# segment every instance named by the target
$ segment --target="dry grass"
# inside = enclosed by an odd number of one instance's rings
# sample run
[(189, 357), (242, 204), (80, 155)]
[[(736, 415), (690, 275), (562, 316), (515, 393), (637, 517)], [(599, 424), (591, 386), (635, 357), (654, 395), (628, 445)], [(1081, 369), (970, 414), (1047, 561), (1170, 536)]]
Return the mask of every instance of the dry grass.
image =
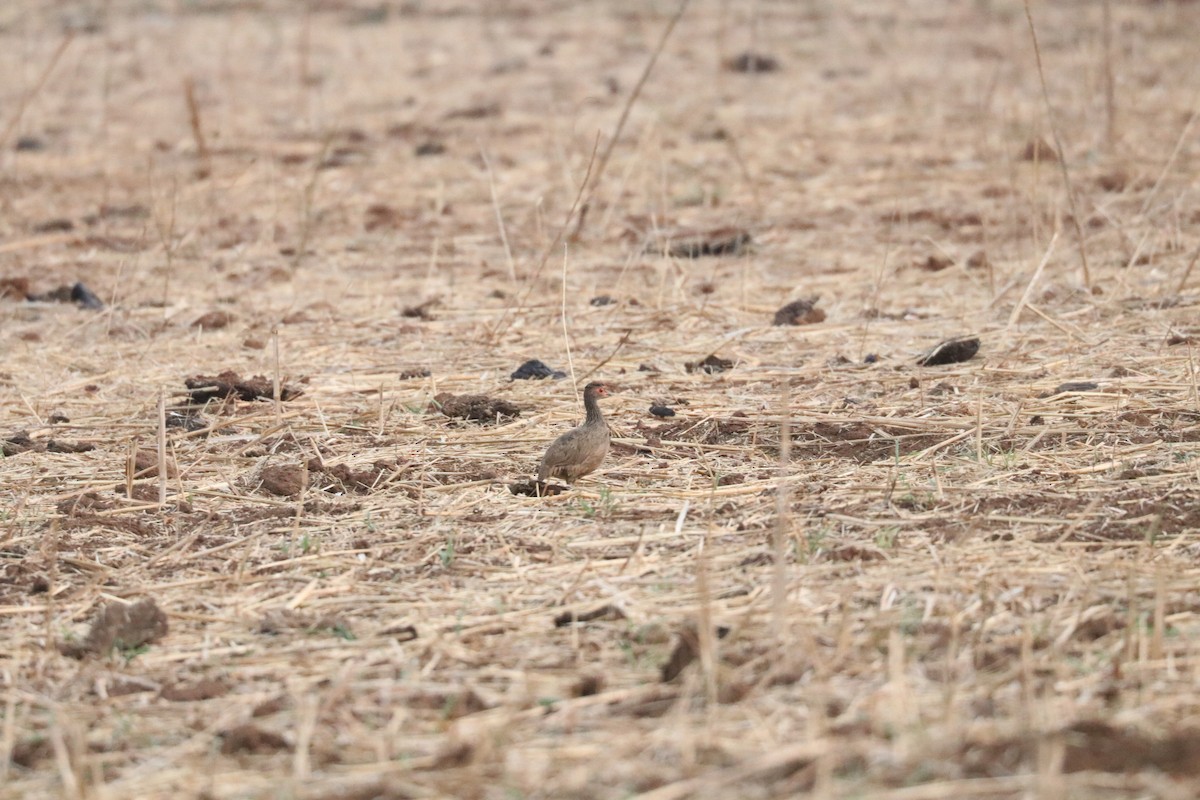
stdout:
[[(34, 293), (82, 280), (108, 304), (101, 312), (59, 303), (0, 299), (0, 429), (10, 455), (0, 460), (0, 798), (739, 797), (1193, 798), (1200, 789), (1199, 435), (1193, 259), (1198, 247), (1194, 3), (1032, 4), (1055, 131), (1052, 136), (1022, 2), (691, 3), (666, 45), (594, 185), (583, 224), (569, 212), (678, 3), (125, 2), (71, 6), (19, 0), (0, 11), (0, 129), (14, 132), (0, 157), (0, 278), (28, 278)], [(578, 490), (548, 499), (512, 495), (505, 485), (530, 475), (545, 443), (580, 416), (573, 381), (508, 381), (528, 357), (622, 384), (607, 406), (622, 447)], [(78, 660), (61, 654), (105, 603), (153, 598), (170, 618), (165, 638)], [(187, 377), (229, 370), (266, 377), (266, 399), (210, 405), (200, 431), (168, 427)], [(699, 260), (662, 256), (664, 231), (747, 227), (749, 251)], [(488, 394), (517, 404), (521, 416), (492, 425), (451, 420), (428, 407), (439, 392)], [(956, 366), (916, 367), (915, 358), (939, 339), (978, 334), (980, 355)], [(818, 294), (825, 321), (793, 328), (769, 324), (779, 305)], [(1033, 139), (1062, 142), (1077, 219), (1057, 164), (1020, 158)], [(780, 71), (738, 75), (721, 64), (749, 47), (780, 60)], [(683, 368), (715, 352), (735, 365), (715, 376)], [(297, 480), (295, 497), (266, 492), (263, 471)], [(679, 411), (667, 421), (646, 413), (660, 399)]]

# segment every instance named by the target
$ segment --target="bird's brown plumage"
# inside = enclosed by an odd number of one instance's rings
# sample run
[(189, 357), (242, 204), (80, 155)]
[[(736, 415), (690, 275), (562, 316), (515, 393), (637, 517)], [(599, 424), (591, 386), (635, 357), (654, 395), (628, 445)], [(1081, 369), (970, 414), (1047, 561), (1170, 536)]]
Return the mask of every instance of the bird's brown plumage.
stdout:
[(538, 481), (543, 484), (549, 477), (561, 478), (570, 483), (598, 468), (608, 451), (610, 440), (610, 431), (599, 407), (598, 399), (608, 395), (610, 388), (606, 383), (592, 382), (585, 387), (584, 400), (586, 419), (583, 424), (559, 436), (548, 448), (539, 466)]

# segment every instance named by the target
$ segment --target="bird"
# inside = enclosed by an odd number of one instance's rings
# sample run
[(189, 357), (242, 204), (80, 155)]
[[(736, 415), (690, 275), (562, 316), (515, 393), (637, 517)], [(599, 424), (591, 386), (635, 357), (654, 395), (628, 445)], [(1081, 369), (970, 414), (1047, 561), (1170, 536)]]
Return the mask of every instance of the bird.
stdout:
[(591, 382), (584, 389), (585, 422), (560, 436), (551, 443), (541, 460), (538, 471), (538, 484), (544, 484), (549, 477), (563, 478), (569, 484), (597, 469), (607, 453), (610, 442), (610, 431), (599, 406), (598, 400), (609, 395), (612, 387), (604, 382)]

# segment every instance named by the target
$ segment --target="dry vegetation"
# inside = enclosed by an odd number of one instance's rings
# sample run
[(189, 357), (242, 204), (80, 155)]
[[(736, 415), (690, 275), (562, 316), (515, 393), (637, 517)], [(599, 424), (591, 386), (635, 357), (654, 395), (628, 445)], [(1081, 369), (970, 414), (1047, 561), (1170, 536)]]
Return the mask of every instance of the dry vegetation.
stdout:
[[(691, 2), (635, 102), (628, 103), (676, 8), (674, 2), (154, 0), (98, 3), (10, 0), (0, 7), (0, 515), (0, 798), (753, 798), (794, 796), (900, 798), (1193, 798), (1200, 789), (1200, 488), (1195, 255), (1198, 251), (1197, 3), (1092, 1), (1034, 4), (1049, 114), (1023, 4), (1017, 1)], [(580, 417), (575, 388), (593, 376), (621, 385), (606, 407), (618, 439), (604, 468), (574, 490), (547, 499), (516, 494), (548, 441)], [(943, 338), (974, 335), (980, 352), (961, 364), (918, 366), (917, 357)], [(509, 380), (532, 357), (570, 373), (565, 380)], [(70, 301), (82, 281), (104, 308)], [(570, 213), (591, 166), (585, 214)], [(627, 106), (630, 113), (608, 161), (601, 159)], [(483, 408), (478, 421), (441, 413)]]

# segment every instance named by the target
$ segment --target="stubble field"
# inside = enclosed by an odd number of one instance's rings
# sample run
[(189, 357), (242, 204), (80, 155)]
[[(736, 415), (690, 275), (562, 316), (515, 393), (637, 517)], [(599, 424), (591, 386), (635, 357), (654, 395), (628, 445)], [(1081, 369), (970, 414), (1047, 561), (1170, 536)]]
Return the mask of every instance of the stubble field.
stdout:
[[(46, 4), (16, 0), (0, 15), (0, 798), (656, 798), (1193, 798), (1200, 789), (1200, 460), (1196, 362), (1200, 204), (1195, 51), (1200, 5), (1186, 2), (1033, 3), (1042, 72), (1021, 2), (721, 2), (564, 2), (183, 1)], [(598, 378), (620, 387), (605, 403), (615, 442), (603, 468), (570, 490), (544, 498), (522, 493), (547, 442), (580, 420), (579, 389)], [(939, 341), (976, 337), (978, 353), (956, 364), (917, 363)], [(567, 374), (562, 379), (512, 380), (529, 358)], [(800, 318), (773, 325), (783, 305), (815, 300)]]

